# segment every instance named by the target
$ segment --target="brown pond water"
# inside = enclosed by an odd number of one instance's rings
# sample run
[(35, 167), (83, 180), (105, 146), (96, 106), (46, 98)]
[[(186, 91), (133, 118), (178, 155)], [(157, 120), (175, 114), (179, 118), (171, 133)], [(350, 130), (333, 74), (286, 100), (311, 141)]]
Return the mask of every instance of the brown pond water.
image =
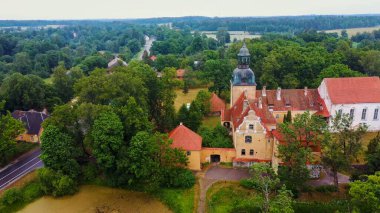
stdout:
[(167, 213), (171, 212), (167, 207), (156, 199), (144, 193), (136, 192), (97, 186), (83, 186), (78, 193), (74, 195), (56, 199), (54, 198), (45, 196), (28, 205), (19, 212), (24, 213), (112, 213), (122, 213), (126, 212), (137, 213)]

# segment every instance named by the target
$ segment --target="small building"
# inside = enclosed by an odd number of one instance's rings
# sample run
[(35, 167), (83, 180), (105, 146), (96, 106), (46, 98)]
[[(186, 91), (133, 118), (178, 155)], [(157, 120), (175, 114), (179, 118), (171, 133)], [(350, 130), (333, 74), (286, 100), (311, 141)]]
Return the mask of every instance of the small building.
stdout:
[(186, 154), (188, 158), (188, 167), (189, 169), (198, 171), (201, 170), (201, 159), (202, 141), (202, 137), (185, 126), (182, 123), (174, 129), (169, 133), (169, 138), (173, 140), (173, 142), (171, 145), (172, 148), (177, 148), (182, 150), (187, 153)]
[(153, 56), (150, 56), (150, 60), (154, 62), (157, 58), (155, 55), (151, 55)]
[(184, 69), (177, 69), (176, 72), (176, 76), (179, 80), (183, 80), (185, 76), (186, 70)]
[(110, 69), (117, 66), (127, 66), (128, 64), (124, 61), (118, 57), (116, 56), (115, 58), (108, 63), (108, 69)]
[(17, 137), (17, 140), (22, 141), (35, 143), (39, 143), (40, 141), (40, 137), (42, 134), (43, 129), (41, 125), (44, 120), (49, 117), (47, 113), (45, 112), (38, 112), (33, 110), (27, 111), (23, 111), (17, 110), (13, 112), (12, 113), (12, 117), (23, 122), (25, 126), (26, 130), (25, 132)]
[(210, 113), (211, 115), (220, 116), (222, 111), (226, 109), (226, 105), (225, 102), (214, 93), (212, 93), (212, 95), (210, 99)]

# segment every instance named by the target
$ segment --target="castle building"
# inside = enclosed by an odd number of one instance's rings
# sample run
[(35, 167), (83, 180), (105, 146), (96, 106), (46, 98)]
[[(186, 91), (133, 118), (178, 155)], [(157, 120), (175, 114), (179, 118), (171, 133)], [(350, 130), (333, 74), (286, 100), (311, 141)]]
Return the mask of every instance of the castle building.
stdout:
[[(234, 148), (229, 149), (201, 147), (200, 136), (195, 137), (195, 133), (180, 125), (177, 129), (187, 130), (175, 137), (173, 131), (170, 135), (175, 147), (181, 147), (188, 152), (195, 152), (193, 156), (188, 155), (191, 169), (199, 170), (198, 164), (209, 162), (232, 162), (235, 167), (246, 167), (258, 162), (270, 163), (275, 170), (282, 161), (278, 157), (278, 145), (287, 143), (277, 128), (278, 124), (282, 123), (285, 115), (290, 111), (293, 118), (297, 115), (307, 111), (321, 116), (330, 124), (333, 117), (338, 113), (348, 113), (353, 119), (353, 127), (362, 124), (369, 125), (369, 131), (380, 131), (380, 121), (379, 117), (380, 103), (380, 81), (379, 77), (331, 78), (325, 78), (318, 89), (283, 89), (267, 90), (265, 86), (261, 90), (257, 90), (254, 72), (250, 68), (250, 54), (245, 43), (238, 53), (238, 66), (233, 72), (231, 82), (230, 109), (219, 103), (221, 100), (214, 94), (210, 101), (212, 108), (221, 118), (221, 124), (230, 130), (233, 140)], [(316, 160), (320, 157), (321, 149), (319, 145), (309, 145)], [(319, 168), (318, 161), (308, 167), (312, 169), (311, 175), (316, 177), (320, 174), (312, 168)], [(186, 144), (191, 144), (197, 141), (197, 149), (189, 148)]]

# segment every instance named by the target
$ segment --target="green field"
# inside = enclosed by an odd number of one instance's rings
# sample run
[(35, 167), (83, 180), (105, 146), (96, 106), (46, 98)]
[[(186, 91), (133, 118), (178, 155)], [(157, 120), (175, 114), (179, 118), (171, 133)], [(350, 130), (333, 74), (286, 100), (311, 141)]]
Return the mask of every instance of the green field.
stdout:
[[(260, 35), (254, 35), (247, 33), (249, 32), (241, 31), (228, 31), (230, 34), (230, 40), (232, 41), (236, 38), (238, 40), (248, 39), (259, 38), (262, 36)], [(207, 37), (216, 39), (216, 35), (217, 31), (201, 31), (198, 33), (205, 34)]]
[[(352, 36), (357, 34), (358, 33), (368, 32), (372, 32), (380, 29), (380, 26), (376, 26), (374, 27), (369, 27), (357, 28), (353, 28), (345, 29), (347, 32), (349, 37), (353, 37)], [(345, 30), (343, 29), (336, 29), (332, 30), (327, 30), (323, 32), (330, 33), (338, 33), (340, 35), (342, 30)]]
[(189, 89), (188, 93), (186, 94), (185, 95), (182, 91), (182, 89), (179, 89), (175, 90), (176, 94), (176, 97), (174, 105), (176, 110), (178, 111), (183, 104), (191, 103), (196, 97), (196, 96), (200, 90), (207, 90), (207, 88), (196, 88), (194, 89)]

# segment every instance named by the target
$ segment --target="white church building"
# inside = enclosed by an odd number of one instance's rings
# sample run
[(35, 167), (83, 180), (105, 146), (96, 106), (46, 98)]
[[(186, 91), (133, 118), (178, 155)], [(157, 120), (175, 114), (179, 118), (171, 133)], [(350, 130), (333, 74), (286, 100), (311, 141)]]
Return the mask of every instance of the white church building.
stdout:
[(380, 81), (379, 77), (352, 77), (350, 78), (325, 78), (322, 82), (318, 89), (320, 96), (323, 100), (331, 118), (335, 116), (338, 113), (342, 113), (349, 114), (353, 120), (353, 127), (362, 124), (366, 124), (369, 131), (380, 131), (380, 117), (379, 113), (380, 107)]

